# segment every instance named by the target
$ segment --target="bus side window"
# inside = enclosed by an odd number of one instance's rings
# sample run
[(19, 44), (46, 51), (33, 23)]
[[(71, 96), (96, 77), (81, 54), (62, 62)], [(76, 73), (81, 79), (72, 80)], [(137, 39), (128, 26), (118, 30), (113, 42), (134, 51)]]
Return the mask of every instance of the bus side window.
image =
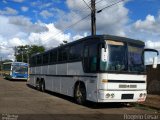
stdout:
[(90, 47), (86, 46), (84, 48), (84, 54), (83, 63), (83, 67), (85, 72), (89, 72), (89, 61), (88, 56), (89, 52), (89, 48)]
[(49, 53), (47, 53), (43, 55), (43, 64), (48, 64), (49, 57)]
[(71, 60), (77, 60), (81, 59), (82, 53), (82, 49), (83, 45), (79, 43), (80, 44), (77, 44), (73, 46), (70, 47), (69, 54), (69, 60), (73, 61)]
[(84, 51), (83, 65), (85, 72), (96, 72), (97, 70), (97, 44), (91, 44), (93, 45), (85, 46)]
[(37, 65), (41, 65), (42, 63), (42, 57), (43, 56), (39, 55), (37, 57)]
[(89, 46), (89, 63), (90, 67), (88, 68), (90, 68), (90, 72), (96, 72), (97, 68), (97, 44), (92, 44), (94, 45)]
[(56, 63), (57, 61), (57, 50), (54, 50), (49, 53), (50, 54), (49, 57), (50, 55), (49, 60), (50, 65), (52, 63)]
[(36, 66), (36, 57), (35, 56), (30, 58), (30, 62), (31, 66)]

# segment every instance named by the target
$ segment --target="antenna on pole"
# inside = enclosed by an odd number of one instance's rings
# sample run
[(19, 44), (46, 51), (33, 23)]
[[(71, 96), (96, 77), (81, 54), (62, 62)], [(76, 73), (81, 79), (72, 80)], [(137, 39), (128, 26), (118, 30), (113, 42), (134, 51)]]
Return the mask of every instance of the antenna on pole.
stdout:
[(96, 35), (96, 13), (95, 0), (91, 0), (91, 30), (92, 36)]

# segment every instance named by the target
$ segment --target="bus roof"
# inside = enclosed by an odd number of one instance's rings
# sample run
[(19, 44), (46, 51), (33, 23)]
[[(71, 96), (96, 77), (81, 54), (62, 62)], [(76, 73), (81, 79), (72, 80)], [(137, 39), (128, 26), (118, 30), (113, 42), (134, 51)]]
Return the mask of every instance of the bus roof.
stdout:
[(94, 36), (88, 36), (77, 40), (63, 45), (62, 46), (58, 46), (49, 50), (46, 51), (42, 53), (33, 54), (31, 57), (33, 56), (37, 56), (37, 55), (52, 51), (53, 50), (57, 48), (61, 48), (62, 47), (67, 46), (81, 42), (88, 40), (91, 40), (96, 39), (101, 41), (108, 40), (112, 40), (124, 42), (135, 44), (144, 46), (145, 45), (143, 41), (139, 40), (137, 40), (129, 38), (117, 36), (111, 35), (96, 35)]
[(27, 64), (29, 63), (21, 62), (6, 62), (4, 63), (2, 64)]
[[(119, 41), (131, 43), (135, 44), (144, 45), (144, 42), (140, 40), (137, 40), (129, 38), (117, 36), (111, 35), (97, 35), (93, 36), (88, 36), (75, 41), (68, 43), (62, 46), (73, 44), (78, 42), (82, 42), (82, 41), (95, 39), (104, 40), (108, 40), (106, 39), (110, 40), (108, 39), (114, 40), (118, 40)], [(60, 45), (59, 47), (61, 47)]]

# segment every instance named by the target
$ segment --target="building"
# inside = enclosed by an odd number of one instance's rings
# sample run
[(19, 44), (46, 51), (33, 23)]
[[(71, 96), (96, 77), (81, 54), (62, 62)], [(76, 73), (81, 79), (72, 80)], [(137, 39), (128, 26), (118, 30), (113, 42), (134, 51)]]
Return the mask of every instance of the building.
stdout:
[(147, 65), (147, 90), (149, 94), (159, 94), (160, 96), (160, 64), (158, 64), (156, 69), (152, 68), (152, 65)]

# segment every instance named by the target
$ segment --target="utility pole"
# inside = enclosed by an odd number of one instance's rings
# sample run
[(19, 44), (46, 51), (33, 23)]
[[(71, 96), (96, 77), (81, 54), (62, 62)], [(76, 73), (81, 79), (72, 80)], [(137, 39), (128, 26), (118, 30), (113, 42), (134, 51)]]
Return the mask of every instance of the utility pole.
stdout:
[(91, 0), (91, 26), (92, 36), (95, 35), (96, 35), (96, 13), (95, 0)]
[(15, 62), (17, 62), (16, 55), (17, 57), (17, 47), (15, 46), (14, 50), (15, 48)]
[(3, 68), (2, 64), (3, 66), (2, 57), (0, 57), (1, 59), (1, 69), (0, 67), (1, 71), (1, 77), (2, 75), (2, 66)]

